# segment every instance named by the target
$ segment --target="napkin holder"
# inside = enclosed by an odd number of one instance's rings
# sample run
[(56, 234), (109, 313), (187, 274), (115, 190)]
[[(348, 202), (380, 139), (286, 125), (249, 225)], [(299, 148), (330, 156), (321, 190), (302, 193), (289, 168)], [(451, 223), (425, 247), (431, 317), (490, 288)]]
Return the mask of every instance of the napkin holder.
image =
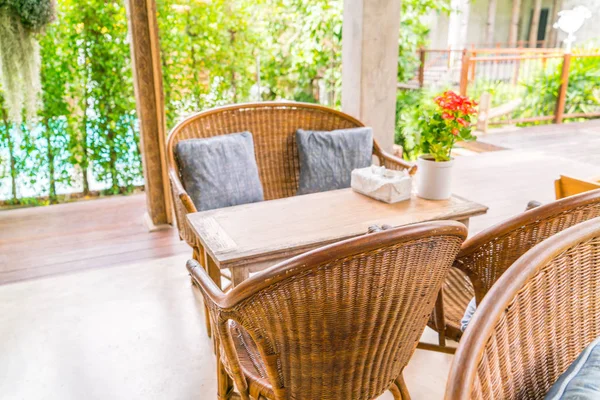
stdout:
[(382, 166), (381, 167), (373, 165), (373, 166), (353, 170), (351, 174), (351, 188), (357, 192), (367, 196), (390, 204), (410, 199), (412, 190), (412, 179), (407, 171), (389, 170)]

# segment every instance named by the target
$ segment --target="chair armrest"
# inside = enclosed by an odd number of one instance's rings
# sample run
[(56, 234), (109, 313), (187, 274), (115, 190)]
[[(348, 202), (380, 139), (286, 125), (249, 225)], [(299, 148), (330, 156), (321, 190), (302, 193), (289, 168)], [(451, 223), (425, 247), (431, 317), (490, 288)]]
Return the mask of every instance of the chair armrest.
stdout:
[(195, 260), (192, 259), (187, 261), (186, 266), (193, 280), (200, 288), (206, 300), (211, 304), (206, 304), (211, 312), (216, 308), (222, 308), (223, 302), (224, 304), (225, 295), (212, 279), (210, 277), (205, 269)]
[(379, 159), (381, 165), (389, 169), (396, 169), (394, 170), (403, 169), (408, 169), (409, 175), (414, 175), (417, 170), (417, 166), (413, 164), (409, 163), (405, 161), (400, 158), (388, 153), (377, 146), (374, 149), (374, 153)]
[(174, 195), (174, 200), (175, 202), (179, 201), (183, 207), (186, 213), (192, 213), (197, 212), (196, 208), (190, 197), (185, 190), (176, 172), (172, 168), (169, 172), (169, 177)]

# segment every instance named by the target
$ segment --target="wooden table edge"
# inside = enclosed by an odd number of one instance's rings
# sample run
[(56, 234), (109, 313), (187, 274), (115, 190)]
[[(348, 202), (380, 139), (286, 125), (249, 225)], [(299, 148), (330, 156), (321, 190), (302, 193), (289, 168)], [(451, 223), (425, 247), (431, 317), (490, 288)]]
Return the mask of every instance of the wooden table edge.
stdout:
[[(206, 244), (205, 240), (199, 235), (194, 226), (190, 223), (191, 228), (202, 245), (205, 252), (214, 262), (220, 269), (248, 267), (254, 264), (280, 260), (293, 257), (302, 253), (308, 251), (340, 241), (360, 236), (362, 234), (349, 235), (332, 240), (319, 242), (318, 244), (305, 244), (287, 248), (279, 252), (272, 253), (266, 256), (262, 255), (255, 256), (249, 255), (241, 255), (235, 258), (219, 260), (218, 256)], [(478, 208), (469, 212), (461, 213), (448, 218), (437, 218), (420, 221), (413, 224), (431, 222), (438, 220), (448, 220), (461, 221), (470, 219), (470, 218), (486, 214), (489, 207), (461, 198), (461, 199), (479, 206)], [(412, 224), (407, 224), (401, 226), (407, 226)], [(220, 254), (225, 255), (226, 253)]]

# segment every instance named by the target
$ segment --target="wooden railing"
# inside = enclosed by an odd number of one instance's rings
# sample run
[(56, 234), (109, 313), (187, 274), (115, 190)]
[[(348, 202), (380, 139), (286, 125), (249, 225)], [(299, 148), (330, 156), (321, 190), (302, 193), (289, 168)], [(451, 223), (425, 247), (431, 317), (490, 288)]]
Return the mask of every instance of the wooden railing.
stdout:
[(571, 54), (565, 53), (563, 49), (555, 48), (477, 48), (460, 50), (440, 49), (421, 49), (419, 56), (421, 62), (415, 81), (417, 87), (432, 86), (442, 88), (453, 87), (459, 90), (461, 94), (479, 97), (485, 91), (485, 86), (501, 86), (506, 93), (506, 103), (514, 104), (515, 95), (524, 91), (525, 85), (545, 74), (550, 77), (560, 71), (560, 87), (553, 112), (544, 111), (544, 115), (529, 115), (525, 117), (511, 118), (510, 112), (506, 112), (510, 107), (502, 107), (503, 103), (495, 105), (504, 111), (485, 123), (508, 124), (544, 121), (551, 121), (561, 124), (565, 118), (583, 118), (600, 117), (600, 109), (595, 103), (592, 112), (565, 113), (569, 82), (569, 73), (572, 60), (585, 57), (597, 57), (600, 64), (600, 51), (586, 52), (576, 50)]
[(546, 47), (546, 40), (540, 40), (536, 41), (534, 46), (529, 45), (529, 40), (520, 40), (513, 44), (509, 42), (492, 42), (486, 43), (472, 44), (468, 46), (470, 49), (483, 48), (515, 48), (519, 49), (536, 48), (542, 48)]

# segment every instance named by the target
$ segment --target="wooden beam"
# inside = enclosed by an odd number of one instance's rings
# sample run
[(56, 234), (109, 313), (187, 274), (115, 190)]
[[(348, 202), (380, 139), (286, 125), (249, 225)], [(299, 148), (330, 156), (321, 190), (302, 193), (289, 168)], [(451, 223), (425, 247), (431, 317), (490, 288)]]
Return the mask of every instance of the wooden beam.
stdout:
[(342, 109), (373, 128), (375, 138), (385, 151), (392, 152), (394, 137), (397, 87), (398, 55), (398, 48), (400, 24), (400, 0), (344, 0), (342, 59)]
[(137, 113), (140, 125), (140, 138), (146, 197), (147, 213), (153, 225), (157, 226), (172, 223), (172, 207), (169, 192), (165, 153), (165, 138), (166, 134), (163, 89), (155, 0), (125, 0), (127, 11)]

